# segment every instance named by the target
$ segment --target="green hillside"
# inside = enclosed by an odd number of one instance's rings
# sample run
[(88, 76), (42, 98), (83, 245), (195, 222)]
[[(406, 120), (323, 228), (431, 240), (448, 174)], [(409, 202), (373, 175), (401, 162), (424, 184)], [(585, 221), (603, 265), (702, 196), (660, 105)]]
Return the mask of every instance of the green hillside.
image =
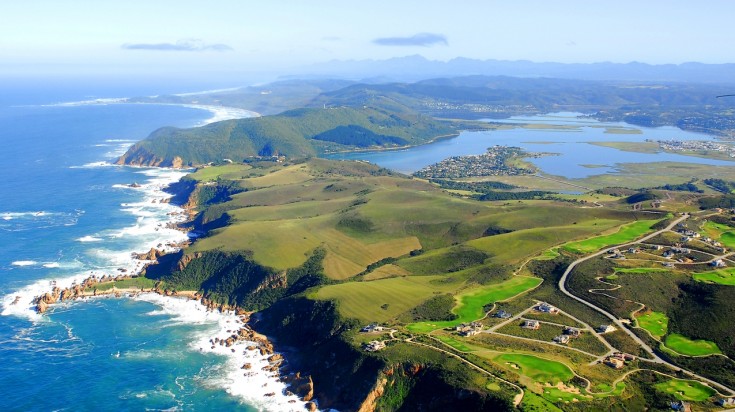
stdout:
[(455, 128), (399, 106), (374, 105), (358, 107), (336, 107), (296, 109), (277, 115), (218, 122), (198, 128), (182, 129), (169, 127), (158, 129), (147, 138), (131, 147), (125, 155), (118, 159), (119, 164), (181, 167), (218, 162), (228, 159), (239, 162), (249, 157), (262, 156), (311, 157), (324, 152), (351, 150), (358, 148), (376, 148), (395, 147), (425, 143), (438, 137), (455, 133)]

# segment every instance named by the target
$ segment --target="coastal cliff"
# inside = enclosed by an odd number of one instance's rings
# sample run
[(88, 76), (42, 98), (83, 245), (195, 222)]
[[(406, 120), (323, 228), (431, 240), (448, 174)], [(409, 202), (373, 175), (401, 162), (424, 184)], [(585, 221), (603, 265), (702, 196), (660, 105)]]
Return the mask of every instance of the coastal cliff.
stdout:
[(276, 349), (287, 354), (291, 368), (300, 371), (301, 375), (308, 374), (313, 380), (314, 396), (321, 408), (331, 408), (343, 411), (444, 411), (449, 410), (504, 411), (513, 409), (512, 402), (501, 396), (494, 396), (478, 387), (453, 359), (439, 356), (429, 349), (416, 359), (406, 358), (398, 346), (392, 354), (368, 353), (350, 343), (350, 337), (360, 329), (357, 321), (340, 317), (335, 302), (327, 301), (314, 301), (302, 296), (298, 296), (281, 300), (253, 317), (254, 327), (271, 338)]
[(153, 153), (146, 147), (140, 143), (136, 143), (122, 156), (115, 161), (115, 164), (120, 165), (145, 166), (148, 167), (166, 167), (177, 168), (190, 167), (192, 164), (184, 164), (183, 159), (179, 156), (163, 157)]

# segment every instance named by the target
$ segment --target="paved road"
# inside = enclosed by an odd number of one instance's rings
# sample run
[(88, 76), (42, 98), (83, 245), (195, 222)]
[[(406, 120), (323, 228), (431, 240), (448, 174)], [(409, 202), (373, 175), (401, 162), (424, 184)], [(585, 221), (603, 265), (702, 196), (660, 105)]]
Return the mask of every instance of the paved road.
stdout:
[[(559, 282), (559, 289), (566, 295), (593, 309), (609, 318), (618, 328), (624, 331), (647, 352), (653, 357), (652, 362), (666, 365), (675, 370), (681, 370), (691, 376), (706, 382), (722, 390), (726, 393), (735, 394), (735, 391), (717, 382), (683, 369), (666, 361), (654, 353), (653, 349), (642, 340), (632, 331), (626, 327), (620, 319), (600, 307), (577, 296), (568, 291), (566, 287), (566, 282), (569, 275), (578, 264), (606, 253), (609, 247), (595, 253), (576, 260), (570, 264), (563, 274)], [(665, 228), (655, 232), (635, 241), (615, 246), (618, 248), (623, 248), (644, 242), (674, 228), (679, 223), (687, 219), (690, 215), (686, 214), (675, 220)]]

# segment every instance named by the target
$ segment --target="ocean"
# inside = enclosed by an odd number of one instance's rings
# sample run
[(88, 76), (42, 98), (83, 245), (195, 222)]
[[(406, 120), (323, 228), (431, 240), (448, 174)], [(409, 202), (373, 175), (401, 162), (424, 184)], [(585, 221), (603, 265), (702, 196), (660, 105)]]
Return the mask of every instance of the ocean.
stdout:
[[(209, 339), (227, 337), (241, 325), (236, 315), (208, 312), (197, 302), (146, 294), (133, 298), (102, 297), (56, 304), (44, 315), (34, 313), (32, 298), (51, 289), (53, 284), (64, 287), (91, 275), (133, 273), (142, 263), (132, 257), (132, 252), (146, 252), (152, 247), (166, 247), (186, 239), (186, 234), (166, 227), (166, 222), (183, 218), (179, 209), (163, 201), (168, 197), (161, 189), (186, 173), (173, 170), (114, 166), (110, 164), (132, 144), (162, 126), (192, 127), (209, 121), (248, 115), (237, 111), (214, 111), (210, 108), (135, 104), (106, 104), (100, 98), (151, 95), (172, 90), (112, 88), (108, 86), (36, 84), (3, 86), (0, 101), (0, 200), (0, 382), (0, 410), (36, 411), (65, 410), (167, 410), (303, 410), (303, 402), (282, 394), (284, 385), (260, 369), (268, 363), (260, 354), (246, 350), (244, 341), (231, 348), (212, 347)], [(252, 364), (252, 373), (240, 369), (245, 362)]]

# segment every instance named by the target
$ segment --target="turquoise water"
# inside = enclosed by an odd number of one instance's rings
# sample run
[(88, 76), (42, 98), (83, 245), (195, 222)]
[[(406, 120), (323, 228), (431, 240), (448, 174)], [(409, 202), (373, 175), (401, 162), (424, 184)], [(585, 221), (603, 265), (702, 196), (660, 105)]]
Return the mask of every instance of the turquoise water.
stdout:
[[(65, 285), (93, 274), (119, 273), (119, 269), (133, 270), (141, 263), (131, 258), (131, 252), (186, 239), (183, 233), (166, 229), (164, 224), (177, 209), (159, 201), (167, 196), (160, 188), (184, 175), (178, 171), (111, 166), (110, 162), (130, 145), (161, 126), (194, 127), (212, 116), (211, 112), (175, 106), (116, 105), (43, 106), (65, 100), (59, 90), (52, 100), (42, 100), (43, 92), (36, 91), (37, 100), (31, 103), (26, 93), (16, 100), (24, 104), (16, 107), (7, 92), (0, 103), (0, 139), (4, 161), (0, 162), (0, 312), (0, 410), (74, 410), (289, 410), (302, 404), (288, 404), (286, 396), (264, 397), (264, 393), (281, 393), (282, 384), (261, 373), (247, 378), (239, 367), (247, 360), (258, 372), (264, 359), (238, 346), (236, 352), (223, 348), (210, 349), (209, 338), (223, 337), (239, 327), (238, 317), (207, 312), (197, 303), (150, 295), (132, 299), (103, 298), (56, 305), (44, 316), (33, 314), (31, 298), (51, 288), (51, 279)], [(122, 91), (101, 91), (98, 96), (125, 96)], [(126, 186), (134, 182), (142, 185), (139, 189)], [(67, 100), (86, 96), (67, 96)]]
[[(517, 128), (508, 130), (463, 132), (457, 137), (403, 150), (339, 154), (331, 155), (327, 157), (339, 159), (366, 160), (381, 166), (409, 174), (449, 157), (484, 153), (488, 147), (495, 145), (520, 146), (529, 152), (542, 153), (555, 153), (556, 155), (528, 159), (544, 173), (569, 178), (582, 178), (599, 174), (614, 173), (621, 163), (677, 162), (729, 166), (734, 166), (735, 162), (701, 158), (669, 153), (652, 154), (627, 152), (612, 148), (593, 145), (589, 142), (619, 141), (641, 142), (647, 139), (660, 140), (712, 140), (710, 136), (681, 130), (675, 127), (641, 128), (622, 123), (604, 123), (589, 119), (578, 118), (578, 113), (557, 113), (540, 116), (515, 117), (501, 122), (512, 123), (549, 124), (563, 126), (578, 126), (576, 130), (535, 129)], [(641, 130), (642, 134), (623, 134), (605, 133), (607, 127)]]

